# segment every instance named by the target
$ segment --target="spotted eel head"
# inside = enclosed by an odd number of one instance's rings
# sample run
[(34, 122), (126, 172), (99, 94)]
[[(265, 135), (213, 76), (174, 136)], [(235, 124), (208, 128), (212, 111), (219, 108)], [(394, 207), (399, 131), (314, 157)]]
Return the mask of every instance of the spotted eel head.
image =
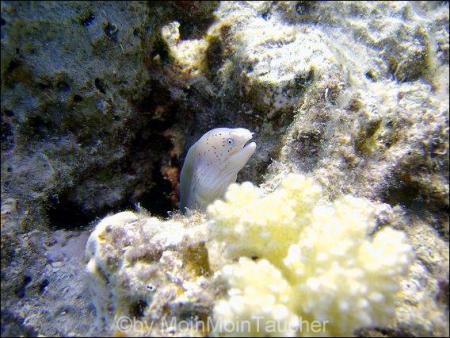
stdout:
[(180, 181), (180, 209), (184, 212), (186, 208), (204, 210), (208, 204), (223, 196), (228, 186), (236, 180), (238, 173), (244, 166), (255, 151), (257, 145), (253, 142), (248, 143), (252, 138), (252, 134), (249, 130), (242, 128), (216, 128), (206, 133), (189, 149), (181, 172)]
[(237, 174), (244, 166), (253, 153), (255, 152), (256, 146), (255, 142), (249, 142), (252, 138), (252, 133), (248, 130), (244, 128), (236, 128), (232, 129), (228, 128), (216, 128), (203, 135), (201, 139), (198, 142), (198, 148), (197, 150), (206, 165), (217, 170), (221, 171), (225, 174)]

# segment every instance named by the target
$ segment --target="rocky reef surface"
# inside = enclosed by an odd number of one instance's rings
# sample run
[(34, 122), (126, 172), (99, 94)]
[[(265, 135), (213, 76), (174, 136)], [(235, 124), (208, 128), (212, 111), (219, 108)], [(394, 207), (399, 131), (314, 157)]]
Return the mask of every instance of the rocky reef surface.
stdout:
[[(289, 329), (255, 332), (264, 335), (301, 335), (315, 332), (299, 330), (298, 320), (332, 322), (321, 334), (449, 336), (449, 174), (449, 2), (25, 2), (1, 1), (1, 112), (2, 116), (1, 191), (1, 335), (195, 335), (227, 335), (228, 330), (203, 326), (205, 322), (225, 325), (257, 313), (261, 318), (289, 324)], [(237, 179), (254, 183), (235, 187), (222, 206), (214, 204), (206, 215), (178, 215), (178, 176), (188, 147), (207, 130), (219, 126), (248, 128), (254, 132), (258, 149)], [(305, 192), (284, 197), (288, 173), (297, 173), (307, 181)], [(327, 211), (342, 230), (329, 239)], [(121, 331), (117, 320), (125, 316), (138, 323)], [(275, 201), (281, 201), (277, 212), (254, 214), (251, 210), (269, 210)], [(185, 326), (162, 323), (167, 316), (184, 322)], [(297, 297), (316, 292), (317, 296), (302, 303)], [(311, 209), (300, 211), (292, 206), (299, 201)], [(317, 269), (299, 262), (316, 261)], [(346, 313), (359, 313), (342, 323)], [(250, 208), (243, 215), (238, 206)]]

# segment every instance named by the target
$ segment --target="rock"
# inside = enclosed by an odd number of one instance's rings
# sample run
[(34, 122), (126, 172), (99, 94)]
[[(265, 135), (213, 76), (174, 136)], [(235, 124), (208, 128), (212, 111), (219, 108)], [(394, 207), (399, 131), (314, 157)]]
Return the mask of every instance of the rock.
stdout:
[[(55, 232), (35, 231), (14, 237), (2, 233), (2, 270), (7, 273), (8, 278), (2, 279), (2, 336), (8, 336), (16, 334), (47, 335), (59, 336), (66, 335), (73, 330), (77, 335), (96, 334), (90, 323), (95, 321), (95, 311), (90, 304), (90, 299), (85, 286), (84, 261), (84, 249), (89, 231), (70, 231), (60, 230)], [(7, 261), (13, 257), (12, 262)]]
[[(67, 4), (51, 3), (19, 3), (2, 3), (2, 106), (2, 133), (6, 140), (2, 144), (2, 173), (4, 193), (21, 201), (30, 212), (28, 218), (36, 224), (61, 226), (69, 212), (75, 227), (92, 219), (98, 214), (124, 205), (142, 202), (156, 189), (162, 194), (172, 192), (171, 186), (162, 175), (161, 168), (175, 159), (168, 154), (174, 146), (167, 135), (171, 129), (176, 132), (177, 114), (171, 106), (169, 91), (148, 73), (148, 67), (152, 66), (152, 56), (162, 53), (158, 44), (159, 26), (173, 14), (173, 6), (153, 6), (142, 3)], [(174, 207), (166, 196), (160, 213)], [(191, 14), (194, 21), (199, 16)]]
[[(165, 223), (155, 218), (127, 211), (103, 219), (91, 234), (86, 246), (86, 257), (90, 291), (96, 308), (97, 318), (96, 326), (100, 331), (108, 334), (145, 335), (163, 335), (172, 334), (172, 329), (166, 325), (172, 322), (178, 324), (177, 335), (203, 335), (202, 329), (195, 330), (195, 321), (205, 321), (210, 315), (214, 291), (209, 285), (208, 277), (210, 272), (207, 252), (205, 247), (206, 235), (206, 228), (201, 225), (202, 216), (194, 216), (187, 220), (179, 217)], [(181, 321), (193, 321), (190, 326), (182, 326)], [(136, 320), (139, 325), (131, 325)]]

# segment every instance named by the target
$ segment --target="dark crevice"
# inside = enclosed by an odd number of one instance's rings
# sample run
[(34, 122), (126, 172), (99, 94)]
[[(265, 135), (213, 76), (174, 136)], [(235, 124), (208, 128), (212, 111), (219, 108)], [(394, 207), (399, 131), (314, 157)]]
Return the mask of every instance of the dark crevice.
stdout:
[(168, 217), (168, 212), (173, 210), (173, 206), (170, 200), (170, 196), (172, 192), (172, 187), (169, 181), (165, 179), (162, 175), (158, 166), (156, 166), (153, 172), (153, 187), (143, 194), (138, 200), (141, 206), (148, 210), (153, 214), (164, 217)]
[(182, 40), (197, 39), (202, 38), (215, 19), (214, 14), (214, 10), (218, 7), (218, 2), (208, 2), (209, 6), (202, 6), (194, 1), (156, 1), (154, 2), (150, 2), (152, 6), (170, 6), (173, 13), (173, 18), (176, 18), (180, 25), (180, 36)]
[(301, 158), (302, 160), (300, 163), (300, 170), (305, 172), (309, 172), (313, 170), (318, 165), (318, 161), (320, 153), (323, 136), (323, 131), (321, 127), (316, 129), (306, 130), (299, 133), (295, 140), (292, 144), (292, 149), (295, 153), (295, 158)]
[(402, 181), (398, 181), (388, 187), (390, 188), (383, 192), (382, 198), (383, 202), (393, 205), (399, 204), (410, 209), (415, 210), (419, 210), (423, 209), (424, 205), (424, 199), (421, 195), (420, 189), (419, 185)]
[(21, 127), (20, 125), (22, 135), (26, 136), (28, 140), (40, 140), (51, 135), (56, 128), (55, 122), (49, 116), (43, 115), (37, 115), (39, 114), (34, 115), (30, 115)]
[(301, 16), (310, 14), (312, 9), (313, 4), (307, 1), (300, 1), (296, 4), (295, 9), (296, 13)]
[(42, 81), (36, 84), (39, 89), (44, 91), (47, 90), (52, 89), (53, 87), (51, 80), (47, 79), (42, 79)]
[(18, 298), (24, 298), (26, 292), (26, 288), (28, 285), (32, 280), (33, 279), (29, 276), (25, 275), (21, 285), (20, 285), (16, 288), (15, 293), (16, 294)]
[(4, 112), (7, 117), (11, 117), (14, 116), (14, 112), (10, 110), (5, 109)]
[(144, 300), (139, 300), (130, 306), (130, 317), (138, 319), (143, 317), (145, 310), (147, 306), (147, 302)]
[(85, 27), (87, 27), (91, 25), (95, 19), (95, 17), (92, 13), (88, 13), (87, 15), (81, 18), (80, 23), (82, 25)]
[(66, 81), (62, 80), (61, 80), (56, 83), (56, 85), (57, 89), (63, 92), (69, 92), (70, 90), (70, 86)]
[(108, 22), (104, 27), (104, 32), (107, 37), (111, 40), (115, 42), (117, 42), (118, 38), (118, 29), (115, 25)]
[[(11, 73), (12, 72), (16, 69), (21, 65), (21, 62), (19, 60), (15, 59), (13, 59), (9, 64), (7, 68), (7, 73)], [(17, 51), (18, 53), (18, 50)]]
[(43, 293), (48, 285), (49, 285), (49, 281), (46, 279), (44, 279), (39, 285), (39, 293)]
[(163, 37), (158, 37), (155, 42), (153, 47), (153, 51), (151, 53), (151, 59), (154, 59), (158, 55), (160, 59), (163, 64), (166, 64), (170, 62), (171, 58), (169, 48), (166, 43), (162, 38)]
[(50, 207), (47, 211), (47, 215), (49, 219), (50, 226), (55, 228), (62, 229), (66, 229), (81, 228), (87, 225), (96, 218), (96, 214), (87, 213), (83, 210), (81, 206), (69, 200), (68, 193), (62, 193), (56, 198), (50, 198), (49, 203)]
[(172, 101), (168, 90), (160, 87), (159, 83), (152, 83), (149, 95), (145, 97), (138, 102), (134, 102), (135, 109), (145, 118), (136, 133), (136, 137), (129, 146), (130, 151), (127, 168), (130, 174), (134, 174), (138, 173), (142, 178), (151, 177), (151, 181), (143, 182), (146, 188), (144, 192), (133, 196), (129, 200), (129, 204), (134, 205), (138, 203), (153, 214), (159, 216), (166, 217), (168, 212), (176, 208), (171, 201), (172, 200), (173, 188), (169, 180), (164, 177), (162, 169), (165, 165), (178, 166), (176, 159), (171, 159), (170, 152), (173, 147), (172, 142), (164, 135), (164, 131), (172, 127), (177, 121), (177, 116), (176, 112), (180, 110)]
[[(136, 112), (136, 119), (129, 119), (125, 124), (122, 130), (128, 134), (118, 137), (123, 140), (122, 144), (127, 150), (126, 155), (119, 161), (111, 163), (104, 167), (95, 166), (83, 171), (77, 178), (72, 187), (55, 194), (55, 197), (49, 199), (47, 214), (50, 226), (54, 228), (83, 228), (109, 214), (127, 210), (138, 210), (138, 205), (149, 211), (152, 215), (167, 217), (169, 212), (177, 208), (178, 197), (176, 190), (179, 168), (179, 159), (171, 153), (174, 146), (170, 137), (164, 133), (178, 123), (178, 112), (182, 110), (172, 100), (169, 91), (156, 82), (151, 82), (149, 86), (147, 95), (136, 101), (130, 101)], [(85, 205), (78, 195), (79, 187), (92, 184), (92, 180), (100, 183), (101, 189), (114, 188), (114, 184), (120, 184), (122, 177), (130, 177), (135, 178), (124, 193), (123, 198), (112, 205), (103, 205), (96, 208), (89, 204)], [(100, 79), (95, 79), (94, 84), (100, 91), (104, 90), (103, 84)], [(170, 180), (167, 176), (168, 171), (171, 175)], [(127, 133), (132, 130), (132, 134)]]
[(1, 147), (2, 151), (10, 150), (13, 146), (13, 135), (12, 128), (11, 124), (7, 122), (2, 118), (1, 123), (1, 138), (0, 136), (1, 142)]
[(208, 18), (204, 18), (198, 21), (192, 23), (189, 21), (180, 20), (180, 39), (185, 40), (198, 39), (202, 37), (209, 27), (214, 21), (214, 18), (210, 17)]
[(96, 78), (94, 82), (95, 86), (101, 93), (105, 94), (106, 90), (105, 92), (105, 86), (103, 82), (98, 78)]
[(261, 16), (264, 20), (268, 20), (270, 17), (270, 10), (266, 10), (264, 13), (263, 12)]

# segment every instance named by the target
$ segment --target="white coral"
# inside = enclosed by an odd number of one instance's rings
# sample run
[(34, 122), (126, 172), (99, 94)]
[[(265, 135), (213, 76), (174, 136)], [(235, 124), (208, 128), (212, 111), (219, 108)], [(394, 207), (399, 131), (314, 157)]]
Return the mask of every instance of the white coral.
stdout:
[[(215, 331), (216, 335), (241, 334), (239, 326), (235, 326), (237, 331), (226, 330), (226, 323), (251, 321), (251, 333), (265, 335), (352, 335), (356, 328), (387, 324), (395, 309), (394, 297), (399, 287), (399, 278), (406, 273), (412, 252), (403, 233), (386, 226), (371, 236), (375, 228), (375, 205), (367, 200), (346, 195), (332, 203), (322, 201), (320, 188), (312, 180), (299, 175), (290, 174), (283, 182), (280, 188), (264, 196), (250, 183), (231, 186), (226, 196), (226, 201), (217, 201), (207, 209), (211, 218), (209, 227), (211, 240), (220, 244), (209, 248), (221, 248), (227, 258), (241, 257), (238, 262), (224, 266), (217, 274), (217, 278), (227, 280), (228, 296), (216, 305), (214, 312), (217, 323), (221, 324)], [(283, 313), (284, 326), (291, 329), (269, 331), (261, 324), (259, 332), (255, 331), (256, 317), (262, 317), (261, 322), (272, 323), (279, 313)], [(261, 258), (256, 263), (242, 256)], [(296, 318), (300, 321), (296, 331), (292, 329)], [(217, 252), (209, 257), (218, 257)]]
[(213, 334), (219, 335), (229, 333), (235, 336), (293, 336), (298, 329), (299, 321), (297, 316), (290, 310), (292, 299), (292, 288), (282, 275), (280, 271), (265, 259), (254, 262), (249, 258), (241, 257), (238, 264), (225, 265), (216, 278), (225, 281), (228, 287), (228, 299), (217, 302), (214, 313), (216, 319)]

